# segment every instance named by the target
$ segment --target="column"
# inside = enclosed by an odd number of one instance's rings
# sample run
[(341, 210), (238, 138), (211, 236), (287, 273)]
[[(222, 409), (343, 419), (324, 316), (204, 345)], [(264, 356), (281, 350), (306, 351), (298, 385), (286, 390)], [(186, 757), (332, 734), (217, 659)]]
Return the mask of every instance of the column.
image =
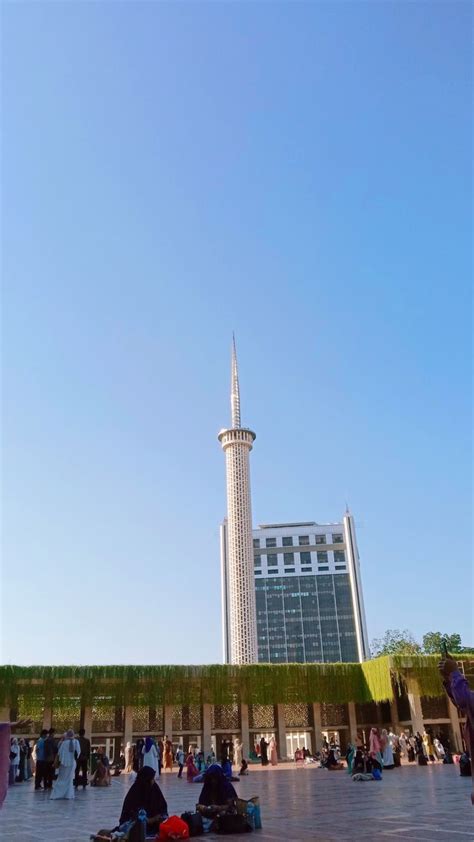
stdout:
[(52, 710), (51, 706), (45, 706), (43, 712), (43, 729), (49, 730), (52, 725)]
[(312, 714), (314, 731), (313, 732), (313, 753), (320, 752), (322, 747), (322, 736), (321, 707), (320, 703), (312, 703)]
[(354, 745), (356, 744), (357, 736), (357, 725), (356, 708), (355, 703), (349, 701), (348, 706), (349, 728), (349, 741)]
[(128, 742), (133, 743), (133, 706), (128, 705), (124, 707), (124, 740), (125, 746)]
[(201, 748), (204, 753), (205, 760), (211, 748), (211, 735), (212, 715), (211, 704), (205, 702), (202, 706), (202, 744)]
[(240, 707), (241, 734), (241, 738), (243, 749), (243, 757), (248, 760), (250, 749), (249, 722), (249, 709), (247, 704), (241, 704)]
[(462, 751), (462, 738), (461, 727), (460, 723), (457, 708), (448, 696), (448, 702), (449, 716), (454, 739), (454, 748), (458, 751)]
[(399, 717), (398, 712), (398, 708), (396, 698), (390, 701), (391, 723), (392, 731), (398, 735), (401, 731)]
[(418, 732), (423, 735), (424, 727), (423, 716), (420, 696), (412, 692), (407, 692), (410, 710), (412, 730), (415, 735)]
[(10, 722), (10, 710), (9, 706), (4, 706), (6, 707), (0, 707), (0, 722), (6, 723)]
[(84, 706), (81, 711), (81, 726), (85, 731), (85, 737), (91, 740), (92, 728), (92, 706)]
[(173, 737), (173, 728), (172, 724), (173, 714), (173, 705), (164, 705), (164, 733), (172, 743)]
[(278, 755), (279, 759), (287, 759), (286, 727), (285, 723), (284, 706), (282, 703), (275, 706), (275, 711), (277, 723), (277, 735), (276, 735), (278, 750)]

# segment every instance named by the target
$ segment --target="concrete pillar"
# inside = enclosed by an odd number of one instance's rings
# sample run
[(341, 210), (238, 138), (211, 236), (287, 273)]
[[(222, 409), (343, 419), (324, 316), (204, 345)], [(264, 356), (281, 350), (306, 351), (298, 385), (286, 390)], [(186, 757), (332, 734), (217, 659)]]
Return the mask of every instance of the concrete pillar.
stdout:
[(247, 704), (241, 704), (240, 707), (241, 735), (241, 740), (243, 748), (243, 757), (248, 760), (250, 749), (249, 722), (249, 709)]
[(410, 711), (412, 730), (414, 734), (418, 733), (423, 734), (424, 728), (423, 716), (420, 696), (412, 692), (407, 692)]
[(51, 706), (45, 706), (43, 712), (43, 729), (50, 729), (52, 725), (52, 710)]
[(202, 707), (202, 743), (201, 747), (204, 754), (205, 760), (211, 748), (211, 735), (212, 715), (211, 704), (205, 703)]
[(173, 740), (173, 728), (172, 724), (173, 714), (173, 705), (164, 705), (164, 733), (172, 743)]
[(1, 722), (5, 723), (10, 722), (10, 710), (9, 706), (3, 706), (5, 707), (0, 707), (0, 722)]
[(320, 752), (322, 747), (322, 736), (321, 707), (321, 703), (312, 703), (312, 714), (314, 730), (313, 733), (313, 753)]
[(124, 740), (125, 746), (128, 742), (133, 743), (133, 706), (128, 705), (124, 707)]
[(92, 728), (92, 706), (83, 706), (81, 713), (81, 726), (85, 731), (85, 737), (91, 740)]
[(356, 744), (357, 736), (357, 725), (356, 708), (355, 703), (349, 701), (348, 706), (349, 728), (349, 741), (354, 745)]
[(456, 751), (461, 752), (463, 743), (462, 742), (462, 738), (461, 725), (459, 719), (458, 712), (456, 707), (448, 697), (448, 704), (449, 716), (454, 739), (454, 747)]
[(284, 710), (284, 704), (279, 704), (275, 706), (275, 710), (277, 725), (277, 735), (276, 735), (278, 750), (278, 755), (279, 759), (287, 759), (286, 728)]
[(391, 723), (392, 729), (394, 733), (399, 734), (401, 730), (398, 712), (398, 708), (396, 699), (390, 700)]

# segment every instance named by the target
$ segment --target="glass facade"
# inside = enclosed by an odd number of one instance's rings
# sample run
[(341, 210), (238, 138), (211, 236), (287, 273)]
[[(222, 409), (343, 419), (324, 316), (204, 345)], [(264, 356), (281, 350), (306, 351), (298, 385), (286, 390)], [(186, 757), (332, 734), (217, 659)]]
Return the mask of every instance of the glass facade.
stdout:
[(334, 575), (279, 576), (271, 579), (263, 578), (255, 582), (256, 594), (258, 649), (259, 662), (283, 663), (290, 662), (317, 662), (358, 661), (356, 634), (349, 577), (346, 573)]

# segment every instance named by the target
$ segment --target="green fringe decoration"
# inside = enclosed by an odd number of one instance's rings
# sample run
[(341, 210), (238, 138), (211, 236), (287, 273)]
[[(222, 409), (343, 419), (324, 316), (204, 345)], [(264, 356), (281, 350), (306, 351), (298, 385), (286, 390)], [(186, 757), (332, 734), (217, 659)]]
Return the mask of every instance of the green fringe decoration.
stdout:
[[(321, 702), (337, 704), (387, 701), (394, 698), (393, 681), (423, 696), (438, 696), (444, 693), (437, 667), (439, 656), (383, 656), (363, 663), (305, 664), (206, 665), (202, 666), (161, 665), (157, 666), (0, 666), (0, 706), (18, 709), (20, 705), (22, 715), (36, 716), (45, 705), (58, 710), (72, 710), (81, 705), (93, 705), (97, 708), (126, 705), (200, 705), (204, 703), (219, 705), (239, 703), (256, 704), (281, 704)], [(462, 656), (466, 663), (474, 660), (473, 656)]]

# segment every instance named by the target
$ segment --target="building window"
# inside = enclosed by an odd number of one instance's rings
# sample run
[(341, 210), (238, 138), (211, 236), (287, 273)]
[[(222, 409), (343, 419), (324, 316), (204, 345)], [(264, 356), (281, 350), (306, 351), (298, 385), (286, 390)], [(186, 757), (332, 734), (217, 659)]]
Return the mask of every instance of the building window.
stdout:
[(254, 570), (254, 575), (260, 575), (262, 574), (262, 570), (260, 569), (258, 570)]
[(319, 572), (327, 572), (329, 571), (329, 567), (325, 566), (326, 567), (322, 567), (322, 566), (318, 568)]
[(315, 540), (316, 544), (326, 544), (326, 536), (324, 535), (316, 535), (316, 536)]
[(334, 560), (336, 564), (345, 564), (346, 560), (344, 551), (338, 550), (340, 551), (334, 551)]
[(336, 565), (335, 568), (336, 571), (344, 570), (346, 569), (345, 565)]
[(277, 554), (268, 554), (267, 557), (267, 562), (268, 566), (276, 565), (278, 563), (278, 559)]
[(282, 545), (285, 546), (293, 546), (293, 538), (291, 537), (283, 537), (282, 540)]
[(254, 567), (261, 567), (262, 561), (262, 557), (260, 556), (255, 556), (254, 559)]
[(284, 572), (287, 573), (293, 573), (295, 572), (295, 568), (294, 567), (292, 568), (284, 568)]
[(343, 538), (342, 534), (338, 533), (334, 534), (333, 532), (332, 539), (332, 543), (335, 544), (339, 543), (343, 543)]
[(287, 565), (293, 565), (294, 563), (294, 553), (284, 553), (284, 564)]
[(328, 563), (328, 555), (327, 551), (319, 551), (318, 550), (317, 555), (318, 564), (324, 563)]
[(302, 565), (305, 564), (311, 564), (311, 553), (306, 551), (300, 553), (300, 561)]
[(302, 546), (308, 546), (309, 544), (309, 536), (307, 535), (303, 535), (305, 536), (299, 536), (299, 545)]
[(268, 574), (277, 574), (278, 572), (278, 568), (274, 569), (268, 569)]
[(303, 572), (312, 572), (312, 567), (302, 567), (301, 570)]
[(269, 548), (273, 548), (277, 546), (276, 542), (276, 538), (266, 538), (266, 547)]
[(253, 547), (256, 549), (260, 548), (260, 539), (258, 538), (254, 538), (253, 541)]

